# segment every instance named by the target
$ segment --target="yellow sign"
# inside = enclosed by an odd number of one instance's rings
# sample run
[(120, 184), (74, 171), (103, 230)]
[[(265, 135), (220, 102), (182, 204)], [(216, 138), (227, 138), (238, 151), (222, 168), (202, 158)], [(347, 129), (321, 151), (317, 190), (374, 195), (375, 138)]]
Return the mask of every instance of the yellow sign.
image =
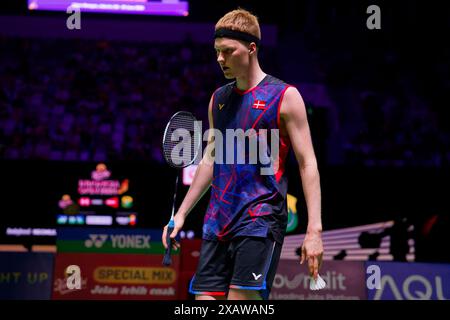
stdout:
[(124, 266), (123, 267), (117, 266), (102, 266), (95, 269), (94, 274), (94, 280), (100, 283), (119, 284), (173, 284), (176, 279), (176, 273), (174, 269), (165, 267), (157, 268), (130, 267)]
[(298, 224), (297, 203), (297, 198), (289, 194), (287, 196), (288, 216), (288, 221), (287, 225), (286, 232), (292, 232), (296, 229)]

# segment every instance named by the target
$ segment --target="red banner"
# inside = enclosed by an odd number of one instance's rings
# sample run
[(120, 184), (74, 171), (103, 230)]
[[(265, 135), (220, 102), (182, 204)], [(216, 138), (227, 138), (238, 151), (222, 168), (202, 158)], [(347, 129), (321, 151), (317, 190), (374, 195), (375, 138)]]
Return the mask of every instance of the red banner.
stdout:
[[(172, 264), (169, 268), (162, 265), (163, 255), (133, 254), (83, 254), (61, 253), (56, 255), (52, 299), (66, 299), (89, 300), (95, 299), (110, 300), (178, 300), (179, 255), (172, 255)], [(66, 268), (71, 265), (79, 266), (81, 285), (81, 289), (71, 288), (70, 283), (74, 275), (66, 275)]]

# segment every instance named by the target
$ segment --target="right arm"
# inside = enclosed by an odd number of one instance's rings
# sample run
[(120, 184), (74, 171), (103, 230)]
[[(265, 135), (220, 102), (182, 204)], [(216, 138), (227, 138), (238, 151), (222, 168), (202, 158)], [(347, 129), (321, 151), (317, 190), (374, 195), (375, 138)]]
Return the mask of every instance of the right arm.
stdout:
[[(210, 130), (209, 131), (207, 146), (203, 157), (198, 166), (190, 187), (174, 217), (175, 226), (173, 231), (170, 236), (175, 250), (181, 246), (174, 239), (183, 226), (186, 218), (190, 212), (210, 187), (213, 176), (213, 170), (214, 158), (211, 151), (214, 150), (213, 129), (212, 109), (213, 97), (210, 100), (208, 110), (208, 117)], [(162, 239), (164, 247), (167, 248), (166, 238), (167, 226), (165, 226), (163, 232)]]

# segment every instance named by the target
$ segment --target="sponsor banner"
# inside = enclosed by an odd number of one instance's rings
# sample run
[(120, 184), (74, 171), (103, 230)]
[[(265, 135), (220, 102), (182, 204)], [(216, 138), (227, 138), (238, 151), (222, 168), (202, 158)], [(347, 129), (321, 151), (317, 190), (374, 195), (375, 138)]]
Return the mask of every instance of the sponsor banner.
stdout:
[(197, 268), (198, 263), (201, 249), (202, 239), (197, 238), (193, 239), (181, 239), (180, 243), (181, 247), (180, 262), (180, 275), (178, 284), (179, 292), (178, 300), (188, 300), (190, 296), (189, 289), (190, 281), (194, 275)]
[[(98, 299), (115, 300), (173, 300), (178, 298), (179, 256), (172, 256), (172, 264), (169, 268), (162, 265), (163, 255), (101, 254), (82, 253), (78, 254), (66, 253), (58, 253), (56, 257), (52, 298), (57, 300), (76, 299), (83, 299), (94, 300)], [(74, 265), (79, 266), (79, 274), (66, 274), (67, 267)], [(74, 276), (79, 276), (80, 289), (73, 288)]]
[(270, 299), (277, 300), (365, 300), (366, 297), (364, 262), (354, 261), (325, 261), (321, 267), (320, 274), (327, 284), (326, 288), (318, 291), (313, 291), (309, 290), (310, 278), (306, 263), (301, 266), (299, 260), (287, 260), (281, 259), (279, 264), (270, 295)]
[(51, 296), (51, 284), (53, 275), (54, 253), (5, 252), (0, 252), (0, 299), (9, 300), (48, 300)]
[[(372, 271), (367, 273), (367, 288), (369, 300), (450, 300), (450, 264), (413, 263), (391, 262), (372, 262), (366, 262), (366, 269)], [(378, 280), (380, 285), (376, 286)]]
[(180, 247), (181, 253), (180, 251), (181, 256), (180, 257), (181, 261), (180, 268), (185, 272), (190, 271), (195, 272), (197, 268), (198, 262), (199, 261), (202, 239), (197, 238), (195, 239), (181, 239), (180, 243), (181, 249)]
[[(57, 247), (58, 252), (87, 253), (120, 253), (139, 254), (164, 254), (164, 248), (161, 240), (162, 234), (162, 230), (148, 229), (114, 229), (92, 228), (58, 228)], [(172, 251), (173, 255), (178, 255), (180, 251)]]

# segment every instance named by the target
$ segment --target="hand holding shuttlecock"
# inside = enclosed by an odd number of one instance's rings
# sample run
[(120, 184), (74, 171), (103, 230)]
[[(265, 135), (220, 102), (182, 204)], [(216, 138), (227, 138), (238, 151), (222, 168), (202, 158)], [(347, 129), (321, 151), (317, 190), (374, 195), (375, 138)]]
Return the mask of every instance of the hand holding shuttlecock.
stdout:
[(323, 248), (321, 238), (317, 239), (310, 240), (308, 244), (313, 246), (315, 250), (308, 250), (311, 252), (321, 252), (318, 254), (308, 254), (307, 246), (304, 242), (301, 249), (301, 265), (306, 259), (308, 262), (308, 267), (310, 275), (310, 290), (315, 291), (323, 289), (326, 287), (326, 284), (322, 277), (319, 274), (319, 270), (322, 264), (323, 252)]
[(310, 282), (310, 290), (314, 291), (323, 289), (326, 287), (326, 283), (325, 282), (319, 274), (316, 281), (313, 277), (311, 277)]

